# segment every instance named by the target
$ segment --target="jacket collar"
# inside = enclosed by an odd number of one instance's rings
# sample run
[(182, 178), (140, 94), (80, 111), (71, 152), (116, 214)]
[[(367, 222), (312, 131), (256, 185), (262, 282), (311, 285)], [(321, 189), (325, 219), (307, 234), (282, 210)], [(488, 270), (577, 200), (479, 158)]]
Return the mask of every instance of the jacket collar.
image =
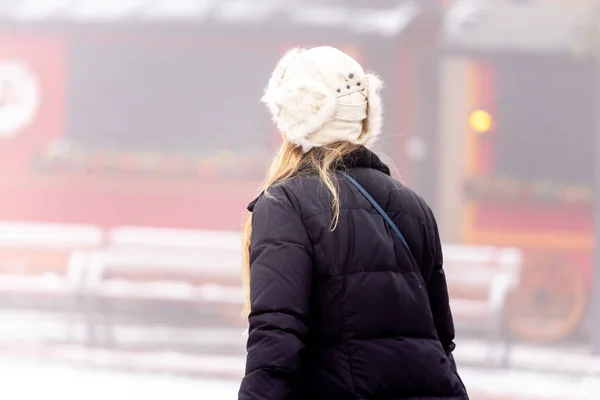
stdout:
[(360, 147), (360, 148), (344, 156), (340, 162), (336, 167), (337, 170), (347, 170), (355, 168), (369, 168), (379, 170), (387, 175), (391, 175), (390, 168), (385, 164), (381, 160), (375, 153), (363, 146)]
[[(360, 147), (360, 148), (344, 156), (335, 167), (336, 170), (349, 170), (355, 168), (371, 168), (382, 172), (389, 176), (391, 175), (390, 168), (384, 163), (381, 160), (375, 153), (363, 146)], [(263, 196), (264, 192), (263, 192), (247, 206), (247, 210), (252, 212), (258, 200)]]

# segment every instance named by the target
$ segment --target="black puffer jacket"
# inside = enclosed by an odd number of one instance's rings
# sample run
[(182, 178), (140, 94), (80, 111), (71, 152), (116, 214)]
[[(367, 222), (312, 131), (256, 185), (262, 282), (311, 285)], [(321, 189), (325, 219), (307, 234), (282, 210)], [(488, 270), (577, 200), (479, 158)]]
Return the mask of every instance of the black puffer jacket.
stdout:
[(424, 200), (389, 176), (389, 169), (369, 150), (362, 148), (345, 158), (341, 166), (357, 179), (388, 213), (405, 237), (411, 249), (411, 255), (369, 202), (343, 176), (339, 178), (341, 205), (339, 224), (333, 233), (329, 231), (332, 218), (330, 196), (316, 177), (301, 176), (269, 190), (273, 198), (262, 196), (249, 205), (249, 210), (253, 212), (251, 253), (251, 305), (246, 372), (239, 393), (239, 400), (268, 400), (407, 399), (450, 400), (467, 399), (466, 391), (458, 376), (452, 355), (454, 332), (442, 262), (440, 241), (434, 216)]

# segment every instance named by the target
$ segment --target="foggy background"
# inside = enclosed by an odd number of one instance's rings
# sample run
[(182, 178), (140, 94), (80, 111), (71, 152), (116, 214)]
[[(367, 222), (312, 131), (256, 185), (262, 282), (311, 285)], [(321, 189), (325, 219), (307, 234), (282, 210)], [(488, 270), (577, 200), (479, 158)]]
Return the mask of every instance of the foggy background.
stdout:
[(0, 371), (3, 393), (13, 399), (165, 399), (235, 399), (244, 366), (240, 233), (246, 205), (256, 196), (264, 173), (280, 140), (265, 107), (257, 102), (277, 61), (288, 48), (330, 45), (342, 49), (384, 79), (385, 129), (377, 148), (395, 162), (396, 176), (423, 196), (435, 211), (444, 244), (445, 266), (458, 335), (455, 357), (472, 400), (596, 400), (600, 393), (600, 264), (594, 261), (596, 186), (600, 128), (600, 0), (347, 0), (0, 0)]

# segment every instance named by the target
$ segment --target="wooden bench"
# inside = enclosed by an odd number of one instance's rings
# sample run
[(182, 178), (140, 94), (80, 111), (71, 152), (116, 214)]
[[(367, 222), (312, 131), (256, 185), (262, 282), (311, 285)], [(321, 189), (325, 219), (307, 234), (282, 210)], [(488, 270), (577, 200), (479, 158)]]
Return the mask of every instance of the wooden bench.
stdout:
[(519, 283), (522, 254), (520, 250), (515, 248), (504, 248), (488, 246), (475, 246), (448, 244), (443, 246), (444, 258), (444, 266), (450, 297), (450, 304), (456, 324), (468, 330), (483, 332), (488, 340), (502, 350), (500, 357), (503, 363), (506, 359), (510, 342), (505, 325), (505, 308), (509, 294)]
[(129, 227), (121, 227), (108, 232), (108, 246), (105, 250), (93, 253), (88, 264), (88, 278), (85, 285), (88, 335), (91, 342), (114, 341), (113, 328), (118, 325), (129, 324), (158, 324), (173, 327), (203, 328), (229, 326), (239, 328), (242, 322), (240, 318), (241, 305), (244, 297), (240, 282), (241, 255), (239, 233)]
[[(112, 327), (128, 322), (202, 328), (227, 326), (241, 327), (240, 315), (244, 294), (240, 284), (241, 240), (240, 233), (127, 227), (120, 227), (107, 234), (108, 247), (104, 250), (92, 253), (87, 260), (83, 305), (86, 310), (88, 331), (92, 342), (100, 337), (98, 331), (110, 339)], [(519, 281), (521, 253), (516, 249), (446, 244), (444, 248), (445, 268), (453, 313), (458, 326), (482, 331), (490, 341), (505, 343), (503, 311), (507, 295)]]
[(19, 307), (56, 310), (70, 310), (76, 307), (77, 295), (81, 282), (84, 278), (87, 252), (98, 248), (102, 245), (103, 233), (99, 227), (84, 225), (69, 225), (15, 222), (0, 222), (0, 307)]

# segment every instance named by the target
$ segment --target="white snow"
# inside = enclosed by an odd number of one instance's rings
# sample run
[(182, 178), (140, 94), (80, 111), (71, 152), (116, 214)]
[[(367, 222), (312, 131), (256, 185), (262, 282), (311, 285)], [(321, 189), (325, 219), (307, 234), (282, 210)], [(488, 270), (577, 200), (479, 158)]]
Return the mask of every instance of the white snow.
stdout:
[[(22, 400), (37, 400), (41, 398), (68, 400), (79, 400), (83, 398), (87, 400), (163, 400), (167, 398), (176, 398), (180, 400), (205, 399), (216, 400), (237, 398), (238, 382), (188, 378), (165, 375), (134, 374), (104, 370), (91, 370), (55, 365), (47, 365), (10, 359), (0, 359), (0, 374), (3, 378), (2, 383), (3, 398)], [(511, 399), (528, 400), (596, 400), (600, 391), (600, 378), (578, 377), (576, 378), (510, 371), (494, 372), (461, 368), (461, 374), (474, 400), (486, 394), (492, 394), (495, 398), (502, 399), (504, 395)]]
[(179, 400), (196, 400), (200, 399), (221, 400), (228, 400), (237, 398), (237, 383), (211, 380), (198, 380), (162, 375), (146, 375), (115, 372), (108, 370), (93, 370), (79, 369), (55, 365), (47, 365), (11, 360), (1, 360), (0, 365), (0, 376), (2, 376), (2, 397), (7, 399), (24, 400), (54, 399), (67, 400), (162, 400), (172, 398)]

